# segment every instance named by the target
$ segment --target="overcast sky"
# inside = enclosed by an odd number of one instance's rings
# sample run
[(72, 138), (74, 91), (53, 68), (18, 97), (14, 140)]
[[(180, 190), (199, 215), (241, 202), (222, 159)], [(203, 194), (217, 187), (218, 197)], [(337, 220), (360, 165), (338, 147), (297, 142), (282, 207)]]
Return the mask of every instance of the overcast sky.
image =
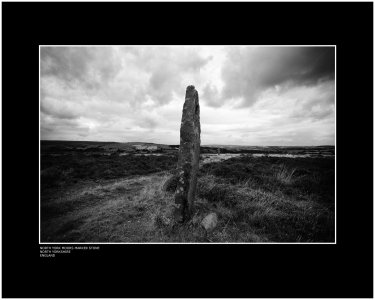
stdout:
[(186, 86), (193, 84), (199, 93), (201, 117), (201, 144), (268, 145), (335, 145), (335, 55), (333, 47), (242, 47), (226, 46), (112, 47), (91, 47), (40, 47), (40, 121), (41, 139), (64, 140), (132, 142), (150, 142), (166, 144), (179, 144), (179, 131)]

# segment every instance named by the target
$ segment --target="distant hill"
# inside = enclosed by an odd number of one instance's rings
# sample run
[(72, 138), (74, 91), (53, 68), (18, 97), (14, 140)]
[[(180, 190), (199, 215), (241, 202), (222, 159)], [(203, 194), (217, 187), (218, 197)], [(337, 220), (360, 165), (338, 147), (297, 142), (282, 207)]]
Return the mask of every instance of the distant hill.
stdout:
[[(142, 142), (127, 142), (123, 143), (119, 142), (106, 142), (84, 141), (62, 141), (42, 140), (41, 145), (43, 149), (49, 151), (64, 150), (72, 151), (76, 150), (81, 151), (100, 151), (113, 152), (118, 151), (123, 152), (146, 151), (160, 152), (167, 151), (177, 151), (180, 145), (170, 145)], [(335, 146), (330, 145), (326, 146), (252, 146), (230, 145), (214, 145), (201, 145), (201, 153), (217, 153), (217, 149), (220, 148), (221, 153), (280, 153), (303, 154), (301, 153), (312, 154), (326, 153), (335, 154)]]

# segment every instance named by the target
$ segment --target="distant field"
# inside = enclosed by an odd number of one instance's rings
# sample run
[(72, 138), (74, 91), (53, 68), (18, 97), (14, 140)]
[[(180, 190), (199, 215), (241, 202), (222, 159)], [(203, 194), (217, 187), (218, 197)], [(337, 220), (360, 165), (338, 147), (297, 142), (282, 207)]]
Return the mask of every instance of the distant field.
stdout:
[[(199, 173), (195, 217), (183, 226), (174, 224), (171, 214), (173, 203), (173, 191), (166, 191), (161, 188), (171, 175), (177, 163), (177, 151), (173, 145), (158, 145), (157, 150), (135, 149), (134, 146), (142, 143), (65, 142), (41, 141), (41, 242), (334, 242), (335, 206), (334, 184), (335, 180), (334, 155), (323, 155), (334, 149), (326, 145), (316, 156), (300, 158), (278, 157), (254, 157), (249, 153), (223, 160), (209, 161), (201, 165)], [(202, 218), (209, 212), (216, 212), (220, 220), (215, 230), (207, 235), (199, 224)], [(289, 151), (301, 151), (307, 147), (301, 148)], [(208, 148), (214, 152), (218, 148)]]

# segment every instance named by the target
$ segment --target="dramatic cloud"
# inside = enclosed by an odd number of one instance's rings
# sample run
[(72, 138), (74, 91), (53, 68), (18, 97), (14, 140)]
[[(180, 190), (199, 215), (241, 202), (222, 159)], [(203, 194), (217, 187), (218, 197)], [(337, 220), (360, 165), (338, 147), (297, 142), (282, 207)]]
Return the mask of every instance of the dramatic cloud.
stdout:
[(110, 48), (100, 47), (101, 48), (87, 47), (41, 47), (41, 76), (55, 76), (71, 86), (83, 84), (88, 88), (94, 88), (99, 87), (104, 84), (116, 75), (120, 71), (121, 66), (118, 62), (118, 57), (114, 51)]
[(335, 55), (333, 47), (283, 47), (171, 46), (153, 47), (143, 46), (123, 47), (119, 46), (101, 47), (41, 47), (40, 52), (41, 91), (40, 108), (41, 139), (120, 141), (138, 141), (175, 144), (179, 143), (179, 129), (186, 85), (194, 84), (199, 92), (201, 106), (202, 144), (283, 145), (307, 145), (334, 144)]
[(262, 93), (270, 89), (277, 89), (298, 85), (314, 85), (322, 81), (333, 80), (335, 68), (334, 63), (334, 47), (329, 47), (232, 47), (227, 49), (227, 57), (222, 68), (221, 73), (224, 86), (221, 93), (213, 87), (207, 85), (204, 89), (209, 104), (215, 107), (219, 106), (225, 103), (229, 100), (238, 100), (238, 104), (242, 106), (251, 106), (258, 100)]

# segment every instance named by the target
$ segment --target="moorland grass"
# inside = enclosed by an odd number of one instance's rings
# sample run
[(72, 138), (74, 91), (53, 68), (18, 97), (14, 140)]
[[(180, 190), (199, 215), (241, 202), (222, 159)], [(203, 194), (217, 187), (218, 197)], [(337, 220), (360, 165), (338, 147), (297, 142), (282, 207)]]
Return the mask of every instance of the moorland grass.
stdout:
[[(305, 158), (237, 157), (222, 162), (207, 164), (200, 167), (194, 215), (190, 221), (184, 224), (177, 224), (172, 220), (174, 190), (164, 190), (163, 186), (170, 177), (177, 161), (157, 156), (133, 157), (110, 157), (91, 157), (91, 159), (80, 162), (76, 160), (68, 162), (64, 159), (56, 164), (41, 161), (45, 171), (54, 166), (66, 172), (66, 176), (78, 181), (74, 183), (68, 180), (65, 184), (45, 185), (42, 191), (41, 215), (42, 227), (42, 241), (91, 242), (262, 242), (334, 242), (334, 160), (326, 158)], [(210, 212), (216, 212), (218, 216), (218, 224), (214, 231), (207, 234), (200, 224), (201, 220)], [(105, 176), (113, 166), (112, 178)], [(121, 163), (125, 171), (115, 167)]]
[(105, 155), (88, 155), (77, 153), (71, 155), (65, 155), (57, 156), (43, 155), (41, 161), (41, 183), (42, 189), (74, 183), (83, 180), (102, 180), (122, 178), (134, 175), (144, 175), (171, 169), (175, 168), (177, 161), (177, 155), (161, 156), (148, 156), (142, 155), (136, 156), (131, 154), (124, 156), (119, 156), (116, 152), (109, 156)]

